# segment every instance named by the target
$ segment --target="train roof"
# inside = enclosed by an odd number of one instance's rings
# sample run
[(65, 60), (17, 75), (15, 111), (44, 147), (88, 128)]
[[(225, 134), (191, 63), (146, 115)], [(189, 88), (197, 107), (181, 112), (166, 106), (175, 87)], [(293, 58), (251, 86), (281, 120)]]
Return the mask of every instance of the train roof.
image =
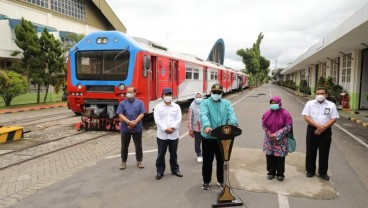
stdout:
[(142, 47), (142, 49), (155, 54), (170, 56), (174, 58), (183, 60), (191, 62), (196, 64), (203, 65), (214, 68), (219, 68), (223, 70), (231, 71), (235, 73), (244, 74), (245, 76), (245, 73), (238, 71), (217, 63), (209, 61), (205, 61), (197, 56), (192, 54), (184, 53), (180, 53), (173, 51), (169, 50), (169, 48), (159, 43), (151, 41), (150, 40), (139, 37), (133, 37), (133, 40), (137, 42), (138, 45)]

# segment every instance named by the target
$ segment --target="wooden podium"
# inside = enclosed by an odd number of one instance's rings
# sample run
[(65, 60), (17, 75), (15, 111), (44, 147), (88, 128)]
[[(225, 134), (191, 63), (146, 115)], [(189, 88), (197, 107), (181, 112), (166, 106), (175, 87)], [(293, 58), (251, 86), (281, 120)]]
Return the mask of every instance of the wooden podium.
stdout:
[(212, 205), (212, 207), (224, 207), (243, 206), (243, 202), (232, 195), (231, 191), (232, 192), (229, 181), (229, 162), (231, 154), (234, 138), (242, 134), (242, 130), (236, 126), (228, 125), (222, 125), (212, 130), (211, 135), (217, 138), (218, 143), (224, 160), (224, 186), (221, 192), (218, 197), (217, 202)]

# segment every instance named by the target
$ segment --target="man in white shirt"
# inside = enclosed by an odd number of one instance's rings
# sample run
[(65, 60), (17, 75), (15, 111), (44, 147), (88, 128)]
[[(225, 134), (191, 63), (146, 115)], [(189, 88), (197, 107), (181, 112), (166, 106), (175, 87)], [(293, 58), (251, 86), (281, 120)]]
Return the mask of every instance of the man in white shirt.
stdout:
[(306, 139), (306, 177), (312, 177), (315, 175), (316, 165), (317, 150), (319, 149), (319, 167), (318, 171), (321, 178), (328, 181), (330, 178), (327, 174), (328, 167), (329, 153), (330, 148), (331, 144), (331, 127), (336, 121), (339, 116), (336, 106), (333, 102), (326, 100), (327, 92), (325, 88), (321, 87), (315, 89), (316, 99), (308, 101), (303, 109), (302, 114), (306, 122), (308, 123)]
[(162, 94), (163, 101), (155, 106), (154, 111), (154, 119), (157, 126), (157, 136), (158, 154), (156, 162), (156, 166), (157, 170), (156, 181), (162, 178), (164, 174), (165, 168), (165, 155), (168, 147), (170, 154), (170, 159), (171, 173), (179, 177), (183, 177), (179, 170), (179, 166), (177, 160), (177, 150), (179, 139), (179, 132), (178, 130), (180, 126), (182, 118), (182, 115), (180, 106), (172, 101), (172, 95), (173, 93), (171, 88), (167, 87), (163, 89)]

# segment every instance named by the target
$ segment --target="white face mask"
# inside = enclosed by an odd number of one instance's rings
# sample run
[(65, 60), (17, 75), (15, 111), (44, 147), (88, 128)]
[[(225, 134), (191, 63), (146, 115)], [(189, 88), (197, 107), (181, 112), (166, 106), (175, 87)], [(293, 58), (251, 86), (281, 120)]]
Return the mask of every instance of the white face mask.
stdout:
[(163, 98), (165, 102), (171, 102), (172, 100), (172, 96), (164, 96)]
[(198, 104), (200, 104), (202, 100), (202, 98), (195, 98), (195, 102)]
[(325, 96), (323, 95), (316, 95), (316, 100), (320, 102), (323, 102), (325, 100)]
[(134, 97), (133, 93), (127, 93), (126, 96), (128, 98), (133, 98)]

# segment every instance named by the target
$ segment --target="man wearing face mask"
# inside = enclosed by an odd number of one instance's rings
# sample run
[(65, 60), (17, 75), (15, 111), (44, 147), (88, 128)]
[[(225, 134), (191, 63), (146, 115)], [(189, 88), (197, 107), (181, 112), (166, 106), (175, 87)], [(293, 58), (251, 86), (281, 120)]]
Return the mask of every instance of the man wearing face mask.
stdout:
[(163, 101), (155, 106), (154, 111), (154, 119), (157, 126), (157, 135), (158, 155), (156, 161), (156, 165), (157, 171), (156, 180), (160, 179), (164, 176), (165, 168), (165, 156), (167, 149), (169, 149), (170, 155), (170, 165), (172, 174), (178, 177), (183, 177), (179, 170), (179, 165), (177, 161), (177, 150), (179, 139), (179, 132), (178, 130), (180, 126), (182, 118), (182, 115), (180, 106), (172, 101), (173, 92), (171, 88), (165, 87), (162, 92)]
[(223, 87), (219, 84), (214, 84), (211, 88), (211, 97), (201, 102), (200, 109), (201, 131), (201, 135), (203, 136), (202, 147), (203, 162), (202, 169), (203, 182), (202, 189), (205, 190), (209, 190), (210, 186), (211, 179), (212, 173), (212, 164), (215, 156), (217, 161), (216, 165), (217, 173), (217, 185), (223, 188), (223, 165), (224, 161), (216, 138), (211, 136), (211, 131), (217, 127), (226, 124), (231, 125), (238, 126), (238, 122), (235, 115), (231, 102), (225, 99), (222, 99)]
[(201, 133), (200, 114), (200, 105), (202, 101), (202, 93), (198, 92), (197, 92), (194, 99), (189, 108), (188, 113), (188, 125), (189, 135), (195, 139), (194, 144), (195, 150), (197, 157), (197, 162), (201, 163), (203, 160), (201, 149), (201, 145), (202, 139)]
[(132, 136), (135, 146), (137, 164), (137, 167), (144, 168), (144, 166), (142, 162), (143, 158), (142, 141), (142, 136), (143, 126), (141, 121), (144, 116), (145, 112), (145, 107), (143, 102), (139, 99), (135, 97), (136, 93), (136, 89), (133, 87), (128, 87), (126, 95), (127, 99), (121, 101), (116, 112), (118, 114), (121, 121), (121, 155), (122, 163), (120, 166), (121, 171), (126, 168), (126, 163), (128, 156), (128, 147)]
[(325, 88), (320, 87), (315, 90), (316, 99), (307, 102), (302, 112), (305, 120), (308, 124), (307, 128), (306, 143), (306, 177), (312, 177), (315, 175), (316, 165), (317, 151), (319, 148), (319, 165), (318, 172), (321, 178), (325, 180), (329, 180), (331, 178), (327, 175), (328, 167), (329, 153), (331, 142), (331, 127), (336, 121), (339, 116), (337, 109), (335, 104), (327, 100), (326, 101), (327, 92)]

